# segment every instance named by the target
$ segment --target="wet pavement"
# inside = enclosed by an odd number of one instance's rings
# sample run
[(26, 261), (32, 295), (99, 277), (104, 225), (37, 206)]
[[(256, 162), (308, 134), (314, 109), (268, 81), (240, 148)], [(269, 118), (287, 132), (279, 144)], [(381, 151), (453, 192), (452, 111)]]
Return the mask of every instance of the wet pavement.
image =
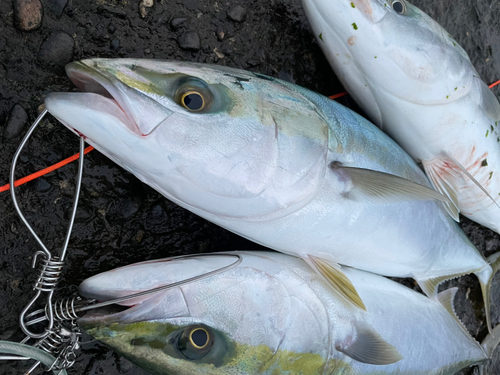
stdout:
[[(222, 2), (211, 0), (146, 0), (138, 1), (102, 0), (2, 0), (0, 4), (0, 185), (7, 183), (11, 159), (29, 123), (36, 118), (38, 108), (48, 92), (75, 90), (62, 69), (66, 62), (91, 57), (128, 57), (184, 60), (220, 64), (254, 71), (293, 82), (326, 95), (332, 95), (343, 91), (317, 46), (298, 0), (266, 0)], [(96, 273), (138, 261), (176, 255), (242, 249), (257, 249), (261, 247), (213, 225), (168, 201), (94, 150), (86, 158), (81, 198), (69, 251), (67, 268), (60, 283), (62, 296), (71, 294), (82, 280)], [(440, 22), (469, 53), (481, 77), (489, 83), (500, 79), (500, 3), (495, 0), (415, 0), (414, 3)], [(31, 286), (35, 276), (30, 266), (37, 245), (15, 213), (9, 193), (0, 194), (0, 340), (18, 340), (22, 338), (17, 322), (19, 313), (31, 297)], [(74, 163), (17, 189), (22, 210), (50, 249), (59, 252), (67, 226), (78, 165)], [(23, 176), (53, 164), (77, 152), (79, 143), (76, 137), (50, 117), (40, 125), (21, 156), (16, 176)], [(100, 344), (93, 342), (85, 346), (70, 374), (142, 374), (146, 373)], [(460, 291), (455, 303), (457, 312), (475, 338), (482, 339), (486, 333), (479, 285), (474, 277), (464, 277), (445, 284), (460, 286)], [(486, 256), (500, 249), (500, 236), (462, 218), (462, 228)], [(493, 288), (493, 324), (500, 322), (500, 277), (496, 276)], [(27, 367), (22, 363), (0, 363), (0, 374), (16, 374)], [(500, 350), (496, 350), (490, 374), (500, 374)], [(339, 100), (344, 104), (356, 109), (349, 96)], [(416, 288), (412, 280), (401, 280), (405, 285)], [(470, 368), (461, 374), (472, 374)], [(500, 87), (493, 91), (499, 96)]]

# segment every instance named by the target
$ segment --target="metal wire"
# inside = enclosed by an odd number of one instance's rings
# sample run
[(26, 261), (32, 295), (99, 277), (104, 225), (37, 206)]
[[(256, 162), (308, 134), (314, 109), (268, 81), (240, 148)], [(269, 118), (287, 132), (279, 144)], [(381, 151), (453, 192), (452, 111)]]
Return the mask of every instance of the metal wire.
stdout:
[[(80, 317), (79, 313), (115, 304), (165, 290), (195, 282), (227, 271), (236, 267), (244, 260), (240, 254), (234, 254), (222, 253), (220, 254), (194, 254), (174, 257), (163, 260), (165, 262), (188, 258), (197, 258), (210, 256), (215, 257), (233, 257), (237, 258), (233, 263), (206, 273), (173, 283), (164, 285), (144, 291), (97, 303), (93, 300), (82, 300), (77, 297), (60, 300), (56, 301), (53, 305), (57, 320), (75, 320)], [(38, 310), (27, 316), (27, 318), (33, 318), (27, 322), (26, 325), (31, 325), (42, 322), (46, 319), (46, 315), (37, 317), (44, 310)], [(159, 261), (153, 261), (156, 263)]]
[[(34, 131), (48, 111), (44, 109), (32, 125), (24, 137), (14, 155), (10, 171), (10, 191), (15, 209), (21, 219), (40, 246), (42, 250), (36, 252), (33, 261), (33, 267), (35, 268), (40, 257), (38, 277), (34, 285), (35, 295), (23, 310), (20, 315), (19, 321), (22, 330), (29, 338), (38, 339), (42, 339), (48, 336), (52, 331), (54, 327), (54, 315), (52, 299), (54, 291), (57, 285), (62, 272), (72, 229), (74, 224), (80, 191), (83, 172), (84, 152), (85, 143), (83, 137), (80, 137), (80, 156), (76, 186), (76, 190), (68, 229), (59, 257), (54, 257), (41, 240), (29, 223), (23, 214), (18, 203), (15, 190), (15, 172), (18, 159), (24, 147)], [(30, 330), (26, 324), (26, 314), (41, 296), (43, 292), (46, 296), (46, 309), (44, 310), (48, 324), (43, 332), (34, 332)]]

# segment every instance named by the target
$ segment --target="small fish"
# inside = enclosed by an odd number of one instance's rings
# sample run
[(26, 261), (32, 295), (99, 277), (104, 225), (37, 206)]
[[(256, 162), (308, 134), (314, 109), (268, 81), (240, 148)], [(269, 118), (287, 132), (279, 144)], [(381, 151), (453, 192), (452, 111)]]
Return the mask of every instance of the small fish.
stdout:
[[(373, 122), (386, 132), (416, 160), (422, 164), (434, 187), (451, 200), (444, 204), (451, 216), (458, 220), (458, 212), (500, 234), (500, 152), (498, 124), (500, 120), (500, 106), (495, 96), (479, 76), (466, 52), (440, 25), (419, 9), (405, 0), (302, 0), (305, 11), (315, 33), (322, 33), (322, 39), (318, 41), (340, 81)], [(350, 24), (354, 22), (359, 26), (355, 31)]]
[(438, 284), (445, 280), (470, 273), (477, 274), (482, 287), (488, 325), (490, 329), (489, 298), (490, 284), (494, 270), (437, 202), (446, 198), (432, 189), (426, 177), (416, 164), (398, 145), (371, 123), (334, 101), (295, 85), (258, 74), (225, 67), (191, 63), (133, 59), (94, 59), (68, 64), (68, 76), (85, 93), (57, 93), (46, 96), (45, 103), (50, 113), (100, 151), (177, 204), (229, 230), (273, 249), (304, 258), (347, 302), (364, 309), (365, 305), (340, 267), (345, 265), (388, 276), (415, 278), (426, 294), (436, 298)]
[(439, 303), (384, 277), (349, 268), (344, 270), (365, 302), (367, 311), (347, 307), (318, 275), (300, 259), (275, 252), (235, 252), (215, 257), (202, 255), (195, 258), (151, 261), (135, 264), (99, 274), (84, 281), (78, 289), (83, 296), (102, 301), (181, 281), (231, 264), (234, 260), (231, 254), (239, 254), (243, 261), (234, 268), (207, 278), (127, 302), (120, 312), (96, 311), (86, 315), (77, 322), (92, 335), (152, 374), (215, 374), (219, 375), (258, 374), (320, 375), (403, 374), (451, 375), (468, 366), (483, 363), (489, 358), (498, 341), (488, 336), (483, 347), (470, 336), (454, 314), (452, 305), (456, 287), (439, 293)]

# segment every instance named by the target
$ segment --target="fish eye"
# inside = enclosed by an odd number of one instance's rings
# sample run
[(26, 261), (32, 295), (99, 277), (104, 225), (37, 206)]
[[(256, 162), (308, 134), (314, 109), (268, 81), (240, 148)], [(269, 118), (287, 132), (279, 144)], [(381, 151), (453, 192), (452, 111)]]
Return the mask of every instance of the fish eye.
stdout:
[(214, 337), (208, 327), (197, 325), (185, 329), (179, 337), (177, 341), (177, 348), (182, 355), (188, 359), (195, 360), (201, 359), (208, 354), (214, 343)]
[(195, 348), (199, 349), (203, 349), (209, 342), (209, 336), (208, 332), (204, 329), (200, 327), (192, 330), (189, 337), (191, 343)]
[(403, 2), (401, 1), (396, 1), (398, 0), (394, 1), (393, 0), (392, 7), (398, 14), (403, 14), (405, 10), (405, 6)]
[(193, 112), (200, 111), (205, 108), (205, 100), (203, 97), (202, 93), (194, 91), (189, 91), (185, 93), (184, 93), (181, 98), (181, 105), (185, 108)]

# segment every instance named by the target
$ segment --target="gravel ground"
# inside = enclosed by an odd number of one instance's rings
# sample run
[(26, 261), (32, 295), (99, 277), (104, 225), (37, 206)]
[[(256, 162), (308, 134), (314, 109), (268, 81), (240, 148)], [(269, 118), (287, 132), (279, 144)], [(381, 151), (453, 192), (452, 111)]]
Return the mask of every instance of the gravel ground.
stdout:
[[(34, 120), (45, 95), (50, 92), (75, 90), (64, 74), (63, 65), (69, 61), (93, 57), (123, 57), (175, 59), (221, 64), (255, 71), (296, 83), (326, 95), (343, 91), (316, 44), (298, 0), (265, 0), (221, 2), (214, 0), (157, 0), (148, 8), (150, 1), (89, 0), (1, 0), (0, 5), (0, 185), (7, 183), (11, 158), (30, 122)], [(137, 261), (183, 254), (262, 248), (205, 221), (171, 203), (94, 150), (86, 158), (81, 199), (69, 251), (67, 268), (60, 284), (62, 296), (72, 293), (83, 279), (97, 273)], [(481, 77), (490, 84), (500, 78), (500, 3), (495, 0), (415, 0), (414, 3), (440, 22), (469, 53)], [(33, 253), (39, 249), (14, 211), (12, 201), (7, 193), (0, 194), (0, 339), (15, 340), (22, 338), (17, 322), (19, 312), (32, 296), (31, 287), (34, 276), (30, 266)], [(20, 204), (27, 217), (50, 249), (59, 249), (65, 232), (74, 190), (75, 165), (70, 165), (18, 189)], [(17, 176), (22, 176), (53, 164), (78, 151), (78, 140), (61, 125), (52, 119), (43, 122), (21, 155)], [(70, 374), (145, 374), (141, 370), (98, 343), (93, 342), (85, 346)], [(464, 277), (444, 285), (461, 287), (456, 302), (456, 310), (472, 334), (481, 340), (486, 333), (479, 286), (475, 277)], [(479, 249), (488, 255), (499, 249), (499, 235), (463, 219), (461, 226)], [(498, 325), (500, 304), (500, 278), (496, 277), (493, 290), (493, 323)], [(0, 374), (16, 374), (27, 367), (24, 363), (0, 363)], [(500, 350), (496, 350), (490, 374), (500, 374)], [(347, 96), (340, 102), (358, 110)], [(413, 281), (401, 280), (406, 285), (415, 288)], [(461, 374), (472, 374), (474, 370), (468, 369)]]

